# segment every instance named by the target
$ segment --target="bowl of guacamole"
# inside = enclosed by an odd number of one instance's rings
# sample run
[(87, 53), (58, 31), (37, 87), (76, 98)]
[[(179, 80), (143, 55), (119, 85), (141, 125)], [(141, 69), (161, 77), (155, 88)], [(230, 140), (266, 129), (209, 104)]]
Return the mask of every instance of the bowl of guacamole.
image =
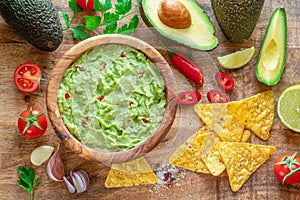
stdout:
[(81, 156), (93, 161), (110, 164), (126, 162), (148, 153), (159, 144), (162, 139), (166, 136), (174, 120), (177, 107), (177, 88), (175, 78), (169, 65), (160, 53), (150, 45), (132, 36), (113, 34), (111, 35), (101, 35), (87, 39), (77, 44), (65, 53), (52, 70), (47, 89), (47, 105), (48, 115), (58, 137), (63, 141), (66, 146)]

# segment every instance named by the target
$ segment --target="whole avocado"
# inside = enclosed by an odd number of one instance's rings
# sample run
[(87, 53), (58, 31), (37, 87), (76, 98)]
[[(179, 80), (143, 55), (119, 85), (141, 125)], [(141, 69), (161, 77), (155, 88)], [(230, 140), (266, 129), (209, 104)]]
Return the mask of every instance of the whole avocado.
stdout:
[(262, 9), (264, 4), (264, 0), (232, 0), (228, 1), (222, 0), (211, 0), (211, 4), (215, 15), (218, 22), (223, 32), (227, 38), (232, 42), (236, 43), (243, 42), (244, 39), (248, 39), (251, 35), (257, 23)]
[(10, 27), (17, 33), (21, 36), (28, 42), (38, 49), (45, 51), (52, 51), (56, 50), (61, 43), (63, 38), (63, 31), (58, 14), (53, 5), (51, 0), (0, 0), (0, 13), (3, 18)]

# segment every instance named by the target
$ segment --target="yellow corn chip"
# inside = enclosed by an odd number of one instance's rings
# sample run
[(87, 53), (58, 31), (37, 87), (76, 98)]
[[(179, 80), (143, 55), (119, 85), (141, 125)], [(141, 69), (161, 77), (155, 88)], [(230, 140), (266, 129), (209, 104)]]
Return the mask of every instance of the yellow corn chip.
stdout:
[(206, 125), (208, 125), (212, 131), (213, 131), (220, 137), (222, 141), (232, 141), (236, 142), (240, 141), (243, 134), (244, 128), (244, 124), (243, 124), (236, 118), (231, 114), (227, 112), (226, 108), (226, 104), (197, 104), (194, 108), (195, 111)]
[(267, 140), (269, 137), (269, 132), (272, 126), (274, 119), (274, 102), (273, 91), (269, 90), (239, 101), (236, 101), (227, 103), (227, 107), (226, 111), (231, 114), (242, 122), (246, 126), (250, 129), (259, 137), (264, 140)]
[(169, 159), (169, 162), (174, 165), (180, 167), (193, 171), (198, 172), (205, 173), (209, 173), (209, 171), (203, 162), (200, 157), (200, 149), (202, 145), (204, 139), (206, 135), (207, 127), (208, 126), (204, 126), (195, 133), (171, 155)]
[(105, 183), (105, 188), (122, 187), (135, 186), (145, 184), (154, 184), (157, 182), (157, 178), (155, 174), (144, 157), (139, 158), (129, 162), (117, 164), (113, 164), (108, 174)]
[(247, 141), (249, 138), (251, 134), (252, 133), (248, 130), (244, 130), (244, 132), (241, 139), (241, 142), (247, 142)]
[(242, 186), (257, 169), (266, 161), (267, 161), (272, 154), (275, 153), (276, 149), (274, 146), (268, 146), (255, 144), (235, 142), (219, 142), (217, 145), (222, 159), (225, 164), (228, 176), (229, 177), (229, 181), (232, 191), (237, 192)]
[(219, 138), (214, 134), (212, 133), (208, 133), (204, 140), (201, 148), (200, 153), (201, 158), (212, 175), (217, 176), (219, 176), (225, 169), (225, 165), (221, 159), (221, 157), (218, 148), (216, 148), (216, 144), (219, 142)]

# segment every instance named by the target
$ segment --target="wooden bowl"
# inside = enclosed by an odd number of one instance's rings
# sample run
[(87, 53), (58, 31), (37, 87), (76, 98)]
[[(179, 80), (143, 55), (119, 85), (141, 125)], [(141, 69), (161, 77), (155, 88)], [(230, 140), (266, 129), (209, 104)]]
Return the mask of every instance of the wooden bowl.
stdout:
[[(157, 146), (160, 142), (167, 134), (174, 120), (177, 108), (177, 87), (175, 79), (170, 67), (161, 54), (154, 48), (148, 44), (136, 38), (129, 36), (113, 34), (109, 35), (102, 35), (93, 37), (85, 40), (77, 44), (65, 53), (52, 70), (48, 85), (46, 102), (48, 114), (53, 127), (57, 135), (67, 147), (82, 157), (94, 162), (99, 162), (107, 164), (120, 163), (129, 161), (139, 157), (147, 153)], [(164, 79), (166, 88), (166, 99), (167, 99), (165, 112), (162, 120), (156, 132), (143, 143), (129, 150), (117, 152), (109, 152), (97, 150), (89, 147), (83, 144), (73, 136), (65, 125), (61, 117), (57, 100), (57, 93), (62, 79), (64, 75), (65, 70), (70, 66), (83, 54), (87, 51), (104, 44), (120, 44), (132, 47), (144, 53), (159, 69)]]

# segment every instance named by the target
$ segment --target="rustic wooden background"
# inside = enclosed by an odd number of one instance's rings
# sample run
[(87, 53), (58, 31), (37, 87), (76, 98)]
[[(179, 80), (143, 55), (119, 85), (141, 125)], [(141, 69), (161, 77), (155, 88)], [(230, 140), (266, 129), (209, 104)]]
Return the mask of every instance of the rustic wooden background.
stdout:
[[(226, 40), (215, 18), (209, 0), (196, 0), (214, 23), (216, 30), (216, 35), (219, 39), (220, 43), (216, 49), (208, 52), (191, 50), (181, 47), (173, 47), (189, 56), (196, 63), (203, 68), (205, 76), (205, 84), (202, 88), (195, 85), (174, 69), (173, 71), (177, 80), (179, 92), (187, 90), (199, 90), (202, 95), (202, 104), (207, 102), (205, 95), (208, 90), (217, 87), (213, 77), (214, 73), (219, 70), (229, 73), (234, 79), (236, 84), (234, 90), (227, 94), (230, 100), (236, 100), (251, 96), (265, 90), (270, 89), (274, 91), (276, 104), (281, 92), (288, 86), (300, 83), (300, 30), (299, 26), (300, 16), (300, 1), (282, 0), (266, 1), (258, 23), (251, 37), (245, 42), (241, 44), (232, 44)], [(186, 171), (186, 176), (170, 189), (150, 185), (126, 188), (106, 189), (103, 184), (110, 167), (99, 163), (92, 163), (79, 157), (61, 144), (61, 152), (67, 173), (72, 169), (85, 169), (91, 177), (91, 184), (88, 192), (78, 195), (72, 195), (67, 192), (64, 184), (52, 181), (48, 177), (46, 173), (46, 163), (38, 167), (34, 167), (38, 176), (42, 178), (40, 185), (36, 188), (35, 199), (165, 199), (294, 199), (300, 199), (300, 185), (284, 186), (273, 176), (273, 163), (279, 155), (296, 151), (300, 143), (300, 135), (285, 128), (280, 122), (275, 111), (275, 119), (269, 141), (262, 141), (252, 135), (248, 142), (277, 146), (277, 151), (262, 167), (257, 170), (237, 193), (233, 193), (230, 188), (226, 172), (218, 177)], [(0, 17), (0, 108), (0, 199), (29, 199), (29, 195), (17, 185), (17, 167), (21, 165), (26, 166), (32, 166), (29, 159), (30, 154), (33, 149), (41, 145), (51, 145), (56, 147), (60, 142), (50, 125), (46, 133), (38, 139), (28, 139), (20, 135), (17, 126), (17, 116), (24, 110), (31, 105), (46, 111), (46, 104), (45, 99), (47, 83), (42, 83), (40, 90), (30, 96), (29, 102), (25, 102), (26, 96), (15, 88), (13, 81), (13, 71), (20, 64), (27, 61), (35, 62), (41, 66), (44, 78), (49, 78), (52, 69), (64, 52), (76, 44), (69, 31), (64, 33), (64, 40), (60, 47), (54, 52), (43, 52), (31, 46), (15, 33)], [(227, 54), (246, 47), (254, 46), (258, 51), (268, 23), (272, 13), (277, 7), (284, 7), (287, 13), (287, 19), (288, 35), (286, 67), (281, 80), (276, 86), (268, 87), (258, 82), (255, 76), (255, 64), (257, 56), (257, 52), (249, 64), (241, 69), (229, 71), (219, 67), (216, 61), (216, 56)], [(202, 123), (194, 112), (192, 106), (179, 106), (175, 121), (167, 137), (147, 158), (153, 167), (156, 163), (165, 164), (170, 154), (186, 139), (201, 127)], [(155, 47), (169, 60), (157, 41), (157, 39), (141, 21), (138, 30), (132, 35), (149, 43)], [(57, 10), (71, 14), (67, 0), (52, 0)]]

